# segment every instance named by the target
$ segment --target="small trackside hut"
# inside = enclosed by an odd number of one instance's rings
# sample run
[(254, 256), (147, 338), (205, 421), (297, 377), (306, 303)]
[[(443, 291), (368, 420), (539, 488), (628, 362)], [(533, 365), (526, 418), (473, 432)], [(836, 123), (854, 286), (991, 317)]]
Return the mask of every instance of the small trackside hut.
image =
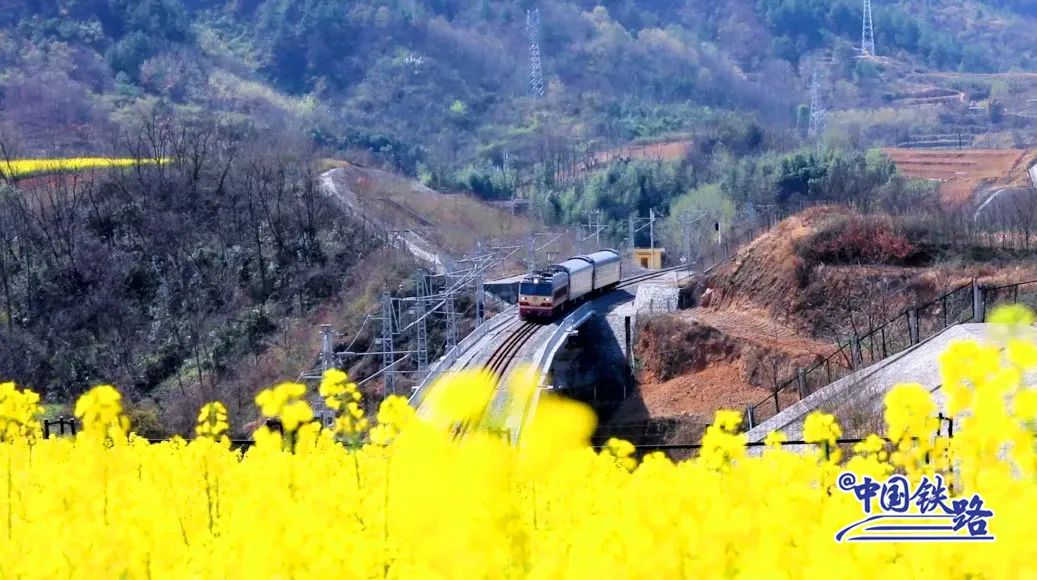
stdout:
[(520, 283), (518, 302), (519, 316), (524, 319), (552, 319), (569, 307), (601, 294), (617, 286), (622, 278), (620, 254), (613, 250), (602, 250), (589, 255), (573, 257), (559, 264), (554, 264), (526, 275)]

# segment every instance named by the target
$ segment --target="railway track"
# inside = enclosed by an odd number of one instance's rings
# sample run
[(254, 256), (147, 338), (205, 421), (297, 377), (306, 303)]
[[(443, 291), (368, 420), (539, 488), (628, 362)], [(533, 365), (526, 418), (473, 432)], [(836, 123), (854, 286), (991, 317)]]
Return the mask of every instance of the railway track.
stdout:
[[(503, 340), (496, 346), (483, 366), (492, 378), (495, 393), (486, 411), (490, 415), (501, 412), (507, 398), (500, 389), (500, 384), (520, 352), (544, 325), (525, 321), (516, 317), (492, 329), (491, 334), (499, 333), (505, 335)], [(619, 289), (661, 276), (669, 272), (686, 268), (683, 266), (678, 266), (635, 276), (622, 281), (615, 289)], [(484, 419), (480, 418), (474, 421), (457, 424), (453, 428), (454, 437), (461, 438)], [(476, 366), (474, 357), (462, 364), (461, 369), (468, 369)]]
[[(531, 322), (526, 322), (517, 318), (500, 328), (506, 328), (518, 322), (500, 345), (494, 350), (486, 364), (485, 368), (492, 378), (494, 393), (491, 400), (480, 418), (459, 423), (452, 427), (453, 437), (457, 439), (464, 437), (467, 433), (484, 422), (486, 417), (498, 412), (507, 399), (501, 395), (500, 383), (506, 372), (522, 348), (536, 333), (542, 326)], [(469, 360), (461, 367), (465, 369), (471, 367), (473, 361)]]
[[(519, 352), (530, 340), (542, 326), (536, 323), (522, 321), (493, 352), (487, 362), (486, 367), (497, 383), (501, 380)], [(685, 268), (685, 266), (677, 266), (646, 273), (623, 280), (615, 289), (619, 289), (661, 276), (669, 272)]]
[(615, 288), (616, 289), (624, 288), (640, 282), (661, 276), (669, 272), (687, 269), (687, 266), (682, 265), (663, 269), (625, 279), (620, 282)]
[[(534, 322), (526, 322), (517, 317), (496, 328), (491, 333), (499, 330), (510, 331), (504, 339), (494, 350), (484, 366), (488, 370), (498, 383), (502, 379), (519, 352), (529, 341), (535, 335), (537, 330), (543, 326)], [(669, 272), (685, 268), (685, 266), (676, 266), (655, 271), (628, 278), (620, 282), (614, 289), (619, 289), (661, 276)], [(473, 367), (474, 359), (470, 359), (460, 368), (465, 369)]]
[(495, 383), (499, 383), (503, 378), (505, 373), (518, 354), (522, 347), (527, 344), (541, 326), (531, 322), (524, 322), (501, 343), (491, 356), (486, 365), (489, 372), (494, 377)]

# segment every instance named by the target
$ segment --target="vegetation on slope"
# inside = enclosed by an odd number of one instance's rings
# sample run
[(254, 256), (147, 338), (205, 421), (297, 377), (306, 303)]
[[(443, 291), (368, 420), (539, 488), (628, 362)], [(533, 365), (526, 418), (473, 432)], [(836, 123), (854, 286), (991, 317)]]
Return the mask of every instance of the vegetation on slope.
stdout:
[(336, 293), (346, 272), (381, 242), (355, 222), (321, 191), (305, 145), (270, 134), (250, 134), (206, 121), (174, 121), (158, 116), (143, 118), (131, 144), (141, 159), (171, 159), (167, 164), (136, 163), (129, 168), (3, 188), (0, 199), (0, 363), (5, 376), (28, 384), (63, 402), (99, 381), (120, 381), (134, 396), (147, 394), (164, 385), (180, 392), (215, 393), (238, 361), (266, 350), (266, 338), (280, 327), (281, 319), (314, 308)]
[[(840, 99), (851, 107), (874, 96), (878, 63), (854, 60), (852, 48), (859, 40), (861, 3), (850, 0), (760, 0), (663, 2), (659, 0), (584, 2), (549, 0), (538, 4), (547, 99), (539, 102), (529, 97), (524, 3), (392, 0), (259, 0), (241, 3), (227, 0), (78, 0), (74, 2), (33, 2), (21, 0), (0, 15), (0, 56), (4, 119), (17, 127), (39, 153), (72, 148), (118, 128), (138, 103), (158, 98), (183, 107), (200, 107), (253, 118), (264, 124), (303, 126), (319, 143), (383, 161), (408, 174), (440, 174), (494, 198), (505, 195), (498, 189), (482, 187), (494, 173), (519, 172), (548, 184), (561, 165), (628, 140), (702, 128), (726, 110), (745, 114), (778, 131), (798, 122), (816, 52), (833, 50)], [(1033, 65), (1033, 10), (1015, 2), (927, 2), (924, 10), (906, 0), (875, 5), (877, 40), (885, 55), (946, 70), (984, 71), (1009, 70)]]

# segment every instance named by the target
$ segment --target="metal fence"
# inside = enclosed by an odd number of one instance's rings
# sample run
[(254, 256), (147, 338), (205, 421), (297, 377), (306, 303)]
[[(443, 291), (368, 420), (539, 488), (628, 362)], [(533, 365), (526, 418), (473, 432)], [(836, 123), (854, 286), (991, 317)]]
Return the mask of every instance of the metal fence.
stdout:
[[(644, 444), (635, 446), (635, 453), (637, 457), (642, 458), (649, 453), (660, 452), (672, 460), (677, 461), (695, 458), (704, 446), (701, 442), (693, 444)], [(852, 446), (864, 442), (865, 438), (836, 439), (834, 446), (824, 442), (810, 442), (803, 440), (794, 440), (784, 441), (779, 445), (783, 448), (792, 448), (798, 450), (816, 450), (824, 453), (826, 459), (830, 459), (833, 452), (837, 449), (841, 449), (844, 456), (852, 451)], [(938, 417), (939, 423), (934, 437), (954, 438), (954, 419), (940, 413)], [(766, 447), (767, 443), (762, 441), (745, 443), (745, 447), (750, 450)], [(886, 444), (886, 452), (892, 452), (897, 443), (887, 438), (883, 438)], [(595, 450), (600, 451), (607, 447), (606, 442), (597, 442), (593, 445)], [(932, 459), (927, 455), (924, 460), (928, 462)]]
[[(74, 417), (61, 416), (53, 419), (44, 419), (42, 423), (44, 438), (61, 437), (75, 437), (79, 431), (79, 421)], [(240, 449), (247, 449), (254, 445), (254, 441), (250, 439), (246, 440), (242, 440), (230, 439), (231, 448)], [(267, 422), (268, 428), (280, 431), (280, 424), (275, 420), (271, 420)], [(164, 439), (146, 438), (149, 443), (156, 444), (168, 441), (168, 439)]]
[[(897, 354), (938, 334), (948, 327), (973, 320), (976, 312), (974, 301), (977, 293), (973, 282), (956, 288), (927, 303), (904, 311), (878, 327), (870, 328), (861, 336), (852, 335), (844, 340), (840, 340), (836, 351), (823, 360), (810, 367), (796, 369), (790, 376), (779, 382), (771, 395), (746, 409), (746, 424), (750, 429), (820, 389), (852, 374), (858, 370)], [(1033, 297), (1037, 300), (1037, 282), (1034, 282)]]
[(686, 417), (676, 418), (670, 417), (646, 420), (616, 423), (609, 423), (601, 425), (598, 432), (591, 439), (592, 445), (596, 447), (604, 447), (610, 438), (617, 438), (627, 441), (638, 447), (645, 446), (657, 446), (676, 439), (698, 440), (708, 426), (708, 421), (696, 418)]
[(982, 290), (984, 301), (984, 309), (991, 309), (1002, 304), (1024, 304), (1037, 311), (1037, 279), (1023, 282), (984, 288)]

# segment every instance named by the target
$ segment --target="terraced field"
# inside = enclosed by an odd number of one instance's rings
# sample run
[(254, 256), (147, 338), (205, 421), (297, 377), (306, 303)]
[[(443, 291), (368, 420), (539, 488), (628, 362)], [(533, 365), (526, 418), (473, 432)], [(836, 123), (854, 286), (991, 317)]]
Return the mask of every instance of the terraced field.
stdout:
[(902, 173), (910, 177), (933, 180), (941, 182), (940, 191), (944, 206), (951, 208), (967, 204), (978, 190), (995, 185), (1011, 185), (1019, 176), (1020, 172), (1025, 179), (1025, 167), (1021, 167), (1026, 151), (1017, 149), (989, 150), (960, 150), (904, 149), (889, 148), (884, 150), (896, 164)]

